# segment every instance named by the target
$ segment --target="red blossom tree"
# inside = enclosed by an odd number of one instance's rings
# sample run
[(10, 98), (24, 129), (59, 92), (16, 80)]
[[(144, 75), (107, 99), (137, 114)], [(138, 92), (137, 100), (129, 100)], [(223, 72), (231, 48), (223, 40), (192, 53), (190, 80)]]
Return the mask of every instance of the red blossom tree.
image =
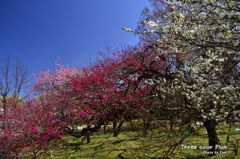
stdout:
[(54, 114), (55, 104), (58, 102), (50, 99), (43, 102), (38, 101), (34, 99), (28, 102), (27, 102), (25, 106), (19, 105), (18, 106), (17, 101), (9, 101), (9, 105), (10, 103), (14, 109), (7, 109), (5, 115), (0, 119), (6, 123), (1, 130), (0, 142), (1, 142), (0, 148), (0, 152), (2, 156), (15, 157), (23, 153), (28, 151), (33, 152), (35, 157), (38, 151), (42, 149), (50, 149), (57, 145), (49, 141), (56, 141), (56, 139), (59, 139), (59, 135), (62, 133), (61, 129), (65, 123), (60, 121), (56, 118), (56, 114)]
[[(42, 96), (27, 102), (26, 106), (20, 106), (16, 103), (12, 103), (14, 109), (8, 110), (6, 114), (1, 120), (7, 122), (6, 126), (2, 129), (3, 134), (0, 138), (1, 141), (6, 141), (1, 148), (3, 154), (11, 153), (20, 154), (27, 151), (32, 151), (36, 155), (39, 150), (44, 149), (49, 149), (53, 146), (55, 141), (61, 140), (61, 133), (67, 133), (75, 137), (84, 139), (87, 135), (87, 142), (90, 142), (90, 134), (98, 131), (101, 126), (110, 121), (114, 122), (114, 136), (117, 136), (124, 121), (128, 121), (137, 118), (143, 118), (142, 114), (151, 113), (155, 111), (156, 107), (153, 107), (153, 96), (159, 94), (158, 87), (162, 87), (166, 84), (165, 79), (172, 80), (178, 75), (172, 70), (178, 68), (182, 57), (170, 54), (165, 54), (159, 55), (159, 51), (166, 51), (167, 47), (162, 47), (155, 44), (147, 45), (140, 44), (134, 51), (121, 50), (112, 52), (113, 58), (109, 58), (102, 54), (103, 59), (92, 65), (86, 68), (69, 67), (57, 64), (56, 72), (44, 71), (37, 75), (35, 79), (36, 83), (32, 85), (32, 91)], [(75, 126), (87, 124), (87, 127), (77, 132)], [(62, 140), (67, 146), (71, 144)], [(121, 123), (117, 126), (118, 120)], [(146, 123), (150, 122), (147, 118)], [(82, 144), (83, 141), (76, 144)]]

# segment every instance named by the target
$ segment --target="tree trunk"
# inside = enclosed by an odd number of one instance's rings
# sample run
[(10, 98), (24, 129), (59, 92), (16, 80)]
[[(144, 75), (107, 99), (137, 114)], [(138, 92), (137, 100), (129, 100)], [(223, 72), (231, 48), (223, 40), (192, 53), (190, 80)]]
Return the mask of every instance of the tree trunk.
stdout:
[(114, 133), (114, 137), (117, 137), (121, 129), (122, 124), (123, 126), (124, 120), (122, 120), (119, 124), (117, 128), (117, 121), (114, 121), (113, 126)]
[(148, 119), (143, 121), (145, 122), (143, 123), (144, 125), (144, 136), (147, 136), (148, 132), (149, 127), (150, 129), (150, 123), (151, 123)]
[(113, 129), (114, 137), (117, 137), (116, 128), (117, 130), (117, 121), (115, 119), (113, 122)]
[[(90, 143), (90, 139), (91, 131), (87, 131), (86, 135), (87, 141), (87, 143)], [(91, 124), (88, 124), (88, 128), (89, 130), (91, 126), (89, 125)]]
[(174, 121), (173, 123), (173, 118), (174, 117), (170, 116), (170, 131), (173, 130), (173, 125)]
[(90, 143), (90, 134), (87, 134), (87, 143)]
[(104, 128), (104, 134), (106, 134), (106, 125), (105, 123), (103, 130)]
[(219, 145), (220, 143), (220, 141), (217, 136), (216, 127), (217, 124), (216, 124), (215, 120), (208, 120), (204, 122), (204, 126), (206, 127), (209, 141), (209, 147), (210, 149), (208, 150), (209, 154), (209, 156), (213, 156), (217, 154), (219, 152), (217, 152), (218, 150), (216, 149), (216, 145)]

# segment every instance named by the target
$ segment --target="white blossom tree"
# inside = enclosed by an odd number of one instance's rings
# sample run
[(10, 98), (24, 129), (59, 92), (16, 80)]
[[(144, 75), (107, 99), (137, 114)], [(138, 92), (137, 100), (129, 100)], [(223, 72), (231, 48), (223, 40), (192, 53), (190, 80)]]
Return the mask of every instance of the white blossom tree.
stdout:
[[(215, 155), (216, 145), (220, 144), (216, 131), (216, 125), (220, 122), (228, 120), (233, 115), (239, 113), (240, 100), (240, 83), (239, 79), (240, 67), (240, 4), (239, 0), (167, 0), (165, 1), (172, 10), (165, 17), (166, 21), (157, 20), (153, 21), (145, 21), (146, 25), (152, 29), (146, 32), (148, 32), (161, 34), (162, 38), (157, 40), (158, 45), (165, 45), (166, 41), (172, 47), (165, 51), (161, 51), (160, 54), (168, 54), (173, 50), (181, 54), (189, 53), (184, 62), (184, 67), (180, 70), (178, 69), (172, 70), (181, 75), (175, 79), (174, 87), (171, 90), (175, 92), (181, 89), (182, 93), (186, 98), (185, 106), (197, 114), (191, 118), (203, 122), (207, 130), (209, 141), (209, 146), (213, 146), (209, 151), (211, 155)], [(137, 32), (132, 30), (123, 28), (128, 32), (136, 33)], [(183, 49), (181, 50), (177, 49), (180, 44)], [(235, 150), (235, 154), (237, 154), (237, 150)]]

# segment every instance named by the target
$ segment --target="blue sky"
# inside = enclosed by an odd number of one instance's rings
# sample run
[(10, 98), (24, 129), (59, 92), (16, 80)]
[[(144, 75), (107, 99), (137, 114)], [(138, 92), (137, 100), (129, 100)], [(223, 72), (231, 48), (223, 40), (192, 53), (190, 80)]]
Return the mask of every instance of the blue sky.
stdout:
[(0, 0), (0, 60), (4, 60), (10, 54), (12, 62), (17, 57), (27, 65), (31, 75), (41, 72), (45, 68), (49, 68), (54, 71), (55, 66), (55, 62), (59, 56), (61, 62), (65, 65), (74, 66), (86, 66), (90, 61), (94, 62), (98, 56), (96, 52), (105, 51), (105, 42), (114, 49), (117, 48), (121, 48), (121, 45), (126, 44), (135, 45), (138, 41), (138, 37), (133, 35), (134, 34), (124, 32), (120, 27), (135, 29), (140, 18), (140, 15), (145, 6), (150, 6), (150, 3), (146, 0), (23, 0), (19, 1), (15, 0)]

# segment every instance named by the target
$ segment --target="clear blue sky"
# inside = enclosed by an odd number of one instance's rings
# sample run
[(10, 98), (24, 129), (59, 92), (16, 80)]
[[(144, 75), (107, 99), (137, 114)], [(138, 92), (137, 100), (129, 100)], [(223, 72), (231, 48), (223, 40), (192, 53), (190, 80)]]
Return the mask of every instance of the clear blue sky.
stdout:
[(138, 41), (138, 37), (134, 36), (133, 34), (124, 32), (120, 27), (135, 29), (140, 18), (140, 15), (145, 6), (150, 6), (150, 3), (146, 0), (0, 0), (0, 60), (6, 59), (6, 57), (10, 54), (12, 62), (17, 56), (27, 65), (32, 77), (32, 74), (38, 73), (47, 67), (54, 71), (55, 63), (59, 55), (61, 62), (65, 65), (74, 66), (84, 66), (91, 61), (96, 61), (97, 53), (99, 51), (105, 51), (105, 40), (113, 49), (120, 48), (122, 44), (136, 45)]

